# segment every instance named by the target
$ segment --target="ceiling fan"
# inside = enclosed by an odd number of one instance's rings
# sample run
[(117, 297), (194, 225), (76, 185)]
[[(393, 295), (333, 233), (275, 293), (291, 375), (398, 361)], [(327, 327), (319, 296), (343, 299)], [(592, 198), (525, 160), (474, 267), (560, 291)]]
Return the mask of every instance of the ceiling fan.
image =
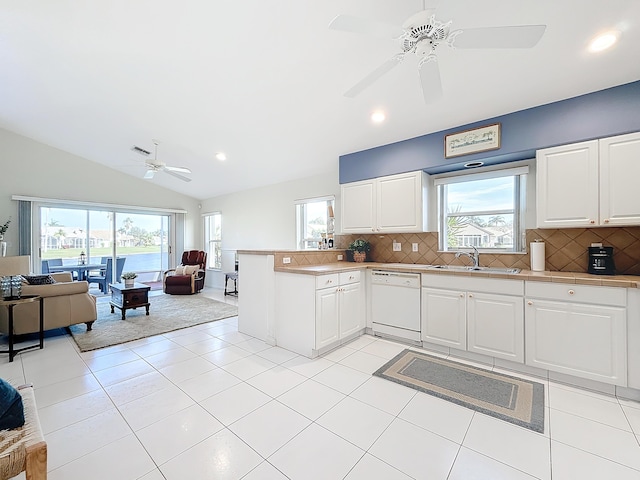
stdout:
[(373, 20), (369, 20), (349, 15), (339, 15), (330, 22), (329, 28), (333, 30), (380, 36), (398, 41), (402, 51), (387, 60), (343, 94), (347, 97), (354, 98), (403, 61), (409, 53), (418, 56), (418, 70), (423, 96), (425, 103), (430, 103), (442, 97), (442, 86), (436, 51), (440, 44), (453, 48), (531, 48), (536, 45), (544, 33), (547, 25), (518, 25), (451, 30), (452, 21), (442, 22), (436, 18), (435, 9), (426, 9), (423, 1), (423, 10), (409, 17), (400, 27)]
[(146, 160), (145, 163), (147, 170), (143, 177), (145, 179), (150, 179), (154, 178), (156, 172), (162, 171), (183, 181), (190, 182), (191, 178), (185, 176), (180, 174), (190, 174), (192, 173), (190, 169), (185, 167), (170, 166), (157, 160), (157, 150), (159, 142), (157, 140), (153, 140), (155, 147), (154, 157), (153, 161)]

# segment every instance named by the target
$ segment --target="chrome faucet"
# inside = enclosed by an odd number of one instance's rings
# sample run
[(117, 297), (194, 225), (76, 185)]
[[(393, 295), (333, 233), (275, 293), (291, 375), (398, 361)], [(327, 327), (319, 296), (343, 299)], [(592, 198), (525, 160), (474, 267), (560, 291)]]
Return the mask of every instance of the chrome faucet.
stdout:
[(479, 253), (476, 247), (475, 246), (471, 246), (472, 249), (473, 247), (474, 253), (465, 252), (463, 251), (459, 251), (455, 254), (455, 258), (458, 258), (463, 255), (469, 257), (473, 262), (473, 267), (478, 269), (479, 265)]

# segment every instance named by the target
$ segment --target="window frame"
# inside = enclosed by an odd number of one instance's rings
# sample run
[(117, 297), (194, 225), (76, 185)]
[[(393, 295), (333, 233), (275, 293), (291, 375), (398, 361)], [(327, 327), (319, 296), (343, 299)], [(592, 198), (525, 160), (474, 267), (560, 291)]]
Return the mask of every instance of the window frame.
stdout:
[(318, 246), (312, 246), (312, 243), (318, 243), (322, 237), (306, 237), (306, 233), (307, 215), (308, 215), (306, 207), (308, 204), (315, 203), (326, 202), (326, 230), (320, 234), (334, 235), (335, 231), (335, 217), (329, 217), (329, 207), (335, 212), (335, 195), (324, 196), (295, 200), (296, 241), (296, 250), (303, 251), (316, 250)]
[[(525, 226), (526, 218), (527, 179), (530, 172), (529, 161), (517, 164), (519, 166), (499, 167), (489, 167), (472, 172), (456, 173), (434, 177), (434, 185), (437, 190), (438, 236), (439, 250), (445, 252), (455, 252), (469, 248), (472, 245), (449, 246), (447, 233), (448, 217), (463, 217), (509, 215), (513, 215), (513, 248), (509, 249), (486, 247), (479, 248), (480, 252), (499, 254), (497, 253), (514, 254), (526, 252)], [(501, 209), (470, 211), (446, 212), (446, 186), (457, 183), (464, 183), (488, 179), (500, 178), (503, 177), (514, 177), (513, 209)]]
[[(203, 215), (204, 246), (207, 253), (207, 269), (221, 271), (222, 267), (222, 212), (210, 212)], [(212, 229), (215, 229), (216, 219), (219, 226), (219, 233), (212, 233)], [(220, 255), (215, 255), (217, 251)]]

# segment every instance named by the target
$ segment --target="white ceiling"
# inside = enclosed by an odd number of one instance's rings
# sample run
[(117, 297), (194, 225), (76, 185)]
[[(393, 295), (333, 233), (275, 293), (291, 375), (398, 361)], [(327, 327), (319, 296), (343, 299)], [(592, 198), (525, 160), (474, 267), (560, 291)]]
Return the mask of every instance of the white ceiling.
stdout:
[[(445, 96), (432, 105), (423, 104), (414, 57), (410, 58), (353, 100), (341, 95), (377, 66), (401, 50), (394, 41), (328, 30), (328, 23), (342, 13), (399, 24), (424, 7), (422, 0), (100, 0), (96, 1), (0, 0), (0, 127), (138, 177), (145, 173), (143, 157), (131, 151), (132, 144), (153, 150), (152, 139), (159, 139), (158, 161), (191, 168), (193, 181), (188, 184), (161, 172), (151, 182), (200, 199), (249, 188), (335, 171), (339, 156), (640, 79), (640, 0), (453, 0), (427, 1), (427, 6), (437, 5), (438, 20), (453, 20), (452, 28), (546, 23), (547, 29), (538, 46), (529, 50), (437, 50)], [(614, 27), (622, 32), (621, 40), (612, 50), (596, 55), (586, 53), (586, 44), (595, 33)], [(368, 118), (375, 108), (386, 110), (387, 122), (374, 126)], [(227, 152), (226, 163), (213, 159), (216, 151)]]

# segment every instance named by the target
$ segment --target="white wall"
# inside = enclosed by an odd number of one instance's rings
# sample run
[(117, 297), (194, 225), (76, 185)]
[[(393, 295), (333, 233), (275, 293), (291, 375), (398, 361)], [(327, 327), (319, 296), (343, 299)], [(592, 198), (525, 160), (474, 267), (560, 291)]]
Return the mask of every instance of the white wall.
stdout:
[[(212, 198), (202, 202), (202, 213), (222, 212), (222, 248), (228, 250), (249, 249), (283, 249), (296, 250), (295, 200), (330, 195), (335, 195), (338, 206), (339, 202), (340, 187), (338, 181), (338, 163), (336, 158), (334, 173), (311, 177)], [(336, 218), (336, 225), (339, 225), (339, 218)]]
[(127, 175), (102, 165), (57, 149), (5, 130), (0, 129), (0, 225), (12, 216), (12, 222), (4, 239), (9, 243), (7, 256), (18, 255), (17, 202), (11, 200), (11, 195), (16, 195), (111, 204), (187, 210), (184, 245), (186, 249), (202, 248), (201, 220), (198, 200), (163, 188), (144, 180)]

